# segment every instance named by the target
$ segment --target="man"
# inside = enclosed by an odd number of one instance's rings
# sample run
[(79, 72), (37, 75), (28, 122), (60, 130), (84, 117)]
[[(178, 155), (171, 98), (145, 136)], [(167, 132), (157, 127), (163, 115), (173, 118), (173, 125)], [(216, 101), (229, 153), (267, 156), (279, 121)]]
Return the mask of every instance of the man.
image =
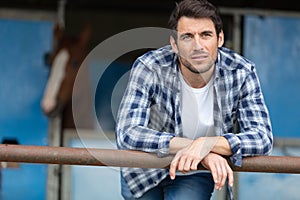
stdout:
[[(233, 184), (233, 173), (225, 157), (229, 157), (234, 165), (241, 166), (243, 156), (268, 155), (272, 150), (272, 131), (268, 112), (264, 102), (258, 78), (253, 63), (239, 55), (223, 47), (224, 37), (221, 20), (217, 9), (211, 4), (205, 0), (184, 0), (176, 6), (169, 20), (170, 27), (173, 31), (170, 38), (170, 45), (147, 53), (137, 59), (133, 65), (128, 85), (120, 106), (116, 130), (118, 148), (123, 149), (130, 149), (148, 152), (163, 156), (171, 154), (175, 155), (169, 170), (161, 169), (137, 169), (123, 168), (121, 173), (122, 187), (122, 194), (125, 199), (210, 199), (214, 188), (221, 189), (227, 180), (230, 188)], [(203, 172), (195, 171), (199, 162), (211, 172)], [(235, 134), (235, 125), (237, 121), (239, 132)]]

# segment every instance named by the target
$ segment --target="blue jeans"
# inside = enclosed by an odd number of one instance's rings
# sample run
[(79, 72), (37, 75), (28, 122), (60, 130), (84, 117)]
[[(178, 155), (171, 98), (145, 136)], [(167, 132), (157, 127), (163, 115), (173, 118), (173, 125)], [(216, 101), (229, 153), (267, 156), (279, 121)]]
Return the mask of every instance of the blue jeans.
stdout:
[(208, 200), (211, 198), (214, 187), (214, 182), (211, 173), (197, 173), (190, 175), (184, 175), (176, 176), (175, 180), (171, 180), (168, 175), (160, 184), (148, 191), (141, 197), (136, 199), (132, 195), (123, 177), (121, 175), (122, 194), (125, 200), (188, 200)]

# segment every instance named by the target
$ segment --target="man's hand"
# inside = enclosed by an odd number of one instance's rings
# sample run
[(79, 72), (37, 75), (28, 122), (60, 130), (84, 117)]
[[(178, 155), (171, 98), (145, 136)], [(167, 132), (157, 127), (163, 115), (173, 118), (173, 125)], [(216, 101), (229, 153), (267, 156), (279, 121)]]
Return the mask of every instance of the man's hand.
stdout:
[(227, 178), (228, 176), (228, 183), (231, 188), (233, 185), (234, 180), (233, 176), (233, 172), (228, 163), (226, 159), (219, 155), (214, 153), (210, 153), (202, 160), (201, 164), (206, 168), (211, 171), (215, 184), (215, 189), (220, 190), (225, 184)]
[(194, 170), (197, 170), (198, 165), (202, 160), (212, 149), (216, 143), (217, 138), (210, 137), (212, 138), (199, 138), (195, 140), (185, 147), (178, 151), (177, 152), (170, 165), (170, 171), (169, 171), (171, 179), (175, 179), (176, 174), (176, 170), (180, 171), (184, 173)]

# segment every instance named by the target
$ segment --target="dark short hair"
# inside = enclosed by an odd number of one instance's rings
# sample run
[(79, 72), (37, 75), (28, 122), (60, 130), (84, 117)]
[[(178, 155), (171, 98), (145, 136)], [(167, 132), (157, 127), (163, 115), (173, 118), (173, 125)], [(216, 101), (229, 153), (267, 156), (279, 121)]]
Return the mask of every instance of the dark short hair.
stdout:
[(222, 31), (223, 27), (223, 26), (219, 11), (214, 5), (209, 2), (205, 0), (184, 0), (176, 4), (176, 6), (171, 15), (169, 19), (169, 23), (168, 24), (170, 29), (177, 31), (177, 27), (179, 19), (184, 16), (186, 17), (193, 18), (209, 18), (213, 21), (216, 31), (217, 35)]

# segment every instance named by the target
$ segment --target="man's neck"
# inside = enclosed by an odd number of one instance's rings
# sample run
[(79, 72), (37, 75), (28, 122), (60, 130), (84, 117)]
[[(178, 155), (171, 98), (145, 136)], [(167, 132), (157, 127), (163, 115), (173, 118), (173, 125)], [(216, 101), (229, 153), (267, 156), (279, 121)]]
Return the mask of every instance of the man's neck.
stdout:
[(180, 66), (180, 70), (184, 79), (185, 80), (187, 84), (194, 88), (201, 88), (205, 86), (211, 79), (213, 75), (215, 67), (213, 67), (208, 71), (204, 73), (194, 73), (189, 70), (185, 67)]

